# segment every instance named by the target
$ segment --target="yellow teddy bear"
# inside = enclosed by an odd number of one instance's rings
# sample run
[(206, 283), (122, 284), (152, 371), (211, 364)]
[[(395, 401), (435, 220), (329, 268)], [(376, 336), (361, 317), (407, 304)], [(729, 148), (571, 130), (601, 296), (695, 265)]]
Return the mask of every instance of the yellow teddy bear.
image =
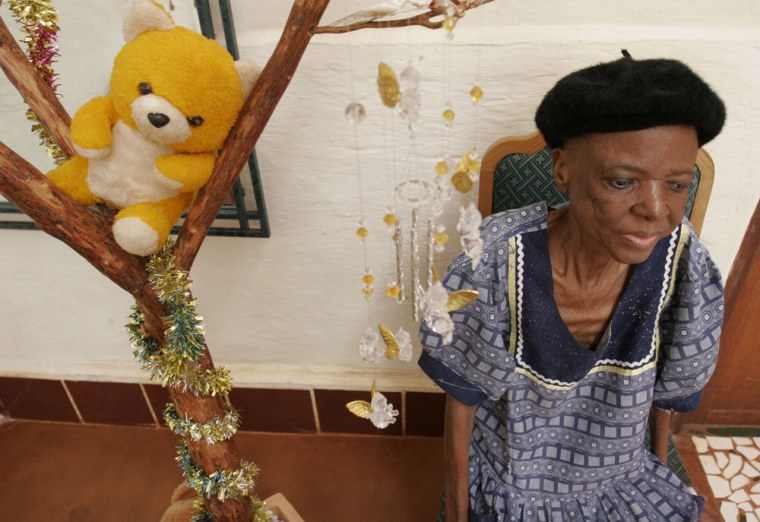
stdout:
[(67, 194), (83, 205), (102, 203), (120, 209), (114, 218), (113, 231), (117, 243), (129, 253), (144, 256), (157, 252), (166, 241), (173, 225), (192, 202), (197, 192), (209, 179), (218, 151), (223, 144), (259, 73), (259, 68), (251, 62), (235, 61), (219, 44), (185, 28), (176, 26), (162, 6), (150, 0), (135, 0), (127, 11), (124, 22), (125, 45), (115, 59), (110, 84), (110, 94), (92, 99), (80, 108), (72, 120), (71, 133), (78, 154), (47, 174), (49, 178)]

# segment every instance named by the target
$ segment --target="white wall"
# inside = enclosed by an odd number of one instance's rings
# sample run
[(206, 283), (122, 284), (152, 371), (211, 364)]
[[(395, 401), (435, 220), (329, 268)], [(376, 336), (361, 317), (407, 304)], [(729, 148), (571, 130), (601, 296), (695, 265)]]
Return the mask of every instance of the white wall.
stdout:
[[(368, 117), (358, 130), (365, 211), (371, 229), (367, 256), (381, 292), (394, 269), (392, 249), (380, 222), (393, 182), (409, 175), (432, 180), (434, 163), (445, 146), (441, 114), (448, 87), (458, 115), (451, 139), (451, 152), (461, 154), (473, 145), (482, 151), (499, 136), (533, 131), (532, 115), (542, 96), (558, 78), (577, 68), (617, 58), (621, 48), (627, 48), (635, 58), (672, 57), (688, 62), (725, 100), (729, 116), (723, 133), (707, 147), (717, 164), (716, 179), (702, 236), (724, 274), (728, 272), (760, 192), (755, 170), (760, 114), (756, 93), (760, 78), (760, 0), (713, 1), (538, 1), (498, 0), (468, 14), (457, 27), (451, 51), (452, 75), (446, 74), (446, 42), (443, 32), (414, 28), (315, 36), (290, 86), (257, 146), (272, 233), (271, 239), (207, 238), (192, 272), (201, 313), (206, 318), (208, 339), (216, 363), (231, 367), (237, 383), (254, 386), (333, 387), (364, 388), (376, 377), (380, 389), (430, 389), (414, 363), (389, 362), (370, 368), (359, 360), (357, 342), (367, 325), (383, 322), (395, 330), (402, 323), (412, 331), (408, 305), (398, 306), (381, 296), (366, 306), (359, 292), (364, 263), (361, 245), (354, 235), (359, 209), (352, 129), (342, 115), (353, 95), (367, 107)], [(60, 243), (38, 231), (0, 231), (0, 355), (0, 375), (144, 381), (123, 329), (132, 299)], [(63, 105), (72, 113), (87, 99), (105, 92), (112, 59), (120, 45), (120, 13), (125, 0), (94, 2), (67, 0), (56, 3), (60, 8), (61, 87)], [(374, 87), (377, 63), (384, 60), (399, 72), (411, 58), (422, 75), (423, 115), (417, 127), (417, 169), (411, 174), (403, 169), (410, 142), (401, 121), (381, 106)], [(264, 62), (274, 47), (288, 12), (288, 2), (234, 2), (242, 57)], [(0, 139), (45, 170), (51, 166), (26, 130), (20, 98), (6, 82), (0, 82)], [(458, 249), (454, 226), (459, 205), (476, 199), (476, 191), (454, 199), (448, 206), (452, 242), (436, 262), (441, 271)], [(373, 2), (334, 2), (323, 19), (330, 22)], [(477, 78), (486, 94), (477, 112), (466, 95)], [(189, 0), (174, 0), (183, 21), (192, 24)], [(4, 5), (0, 13), (9, 25), (13, 24)]]

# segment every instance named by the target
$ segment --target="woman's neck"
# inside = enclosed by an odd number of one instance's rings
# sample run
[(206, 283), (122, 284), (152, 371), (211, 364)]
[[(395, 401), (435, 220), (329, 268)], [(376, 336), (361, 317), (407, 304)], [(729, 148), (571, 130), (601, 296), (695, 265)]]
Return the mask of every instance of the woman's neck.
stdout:
[(555, 280), (560, 278), (566, 286), (573, 286), (586, 291), (608, 287), (615, 287), (614, 283), (628, 274), (630, 266), (617, 261), (612, 257), (604, 246), (590, 239), (583, 232), (567, 207), (549, 213), (548, 228), (548, 242), (552, 269)]
[(574, 220), (566, 208), (550, 213), (548, 224), (548, 239), (553, 285), (553, 296), (561, 317), (571, 334), (578, 343), (589, 348), (595, 348), (602, 338), (625, 286), (626, 281), (632, 267), (621, 263), (612, 258), (604, 246), (590, 240), (577, 226), (573, 226)]
[(631, 267), (615, 260), (603, 246), (586, 235), (566, 207), (549, 214), (548, 228), (549, 256), (551, 260), (552, 271), (555, 282), (562, 281), (564, 288), (577, 288), (582, 294), (608, 289), (620, 288), (616, 283), (627, 276)]

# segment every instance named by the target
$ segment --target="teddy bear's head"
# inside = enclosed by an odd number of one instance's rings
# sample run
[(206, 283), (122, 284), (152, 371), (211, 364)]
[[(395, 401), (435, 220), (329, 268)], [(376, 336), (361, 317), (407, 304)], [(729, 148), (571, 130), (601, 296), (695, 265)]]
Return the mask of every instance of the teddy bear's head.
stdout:
[(125, 16), (124, 31), (127, 42), (115, 59), (110, 86), (117, 115), (129, 125), (141, 132), (146, 138), (180, 152), (191, 153), (215, 151), (221, 147), (240, 110), (259, 72), (258, 67), (250, 62), (234, 61), (230, 54), (217, 43), (187, 29), (175, 26), (171, 18), (161, 6), (149, 0), (136, 0)]

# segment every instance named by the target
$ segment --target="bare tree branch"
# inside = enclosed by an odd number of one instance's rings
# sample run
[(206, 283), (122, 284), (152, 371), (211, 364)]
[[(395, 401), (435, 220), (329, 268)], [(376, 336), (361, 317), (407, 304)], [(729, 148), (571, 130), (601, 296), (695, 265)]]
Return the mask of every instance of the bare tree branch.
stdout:
[[(417, 14), (406, 18), (383, 20), (387, 15), (379, 16), (374, 19), (359, 21), (361, 22), (342, 24), (336, 23), (315, 28), (314, 34), (340, 34), (365, 29), (379, 29), (399, 27), (420, 26), (432, 29), (440, 29), (443, 25), (447, 10), (434, 0), (430, 4), (429, 11)], [(475, 8), (494, 0), (454, 0), (456, 19), (464, 16), (468, 10)], [(432, 20), (437, 17), (442, 17), (437, 21)]]
[[(136, 298), (146, 311), (146, 315), (161, 317), (160, 307), (150, 286), (141, 259), (125, 252), (116, 244), (111, 231), (111, 221), (105, 216), (91, 211), (72, 200), (29, 163), (0, 141), (0, 193), (30, 217), (40, 229), (67, 244), (107, 277)], [(160, 321), (146, 323), (146, 329), (152, 337), (160, 337), (164, 329)]]
[(4, 21), (0, 17), (0, 67), (13, 85), (23, 97), (53, 138), (69, 157), (75, 154), (69, 128), (71, 119), (55, 94), (40, 76), (34, 66), (28, 59), (10, 32)]
[(421, 26), (432, 29), (437, 29), (443, 26), (443, 20), (432, 22), (431, 19), (440, 15), (440, 13), (429, 11), (409, 18), (383, 21), (369, 21), (339, 26), (330, 25), (317, 27), (314, 31), (315, 34), (338, 34), (351, 32), (363, 29), (378, 29), (398, 27), (417, 26)]
[(189, 271), (200, 247), (224, 199), (245, 163), (291, 80), (310, 40), (313, 32), (330, 0), (297, 0), (293, 6), (278, 45), (262, 71), (215, 164), (210, 180), (202, 190), (188, 214), (178, 239), (176, 251), (176, 263), (179, 268)]

